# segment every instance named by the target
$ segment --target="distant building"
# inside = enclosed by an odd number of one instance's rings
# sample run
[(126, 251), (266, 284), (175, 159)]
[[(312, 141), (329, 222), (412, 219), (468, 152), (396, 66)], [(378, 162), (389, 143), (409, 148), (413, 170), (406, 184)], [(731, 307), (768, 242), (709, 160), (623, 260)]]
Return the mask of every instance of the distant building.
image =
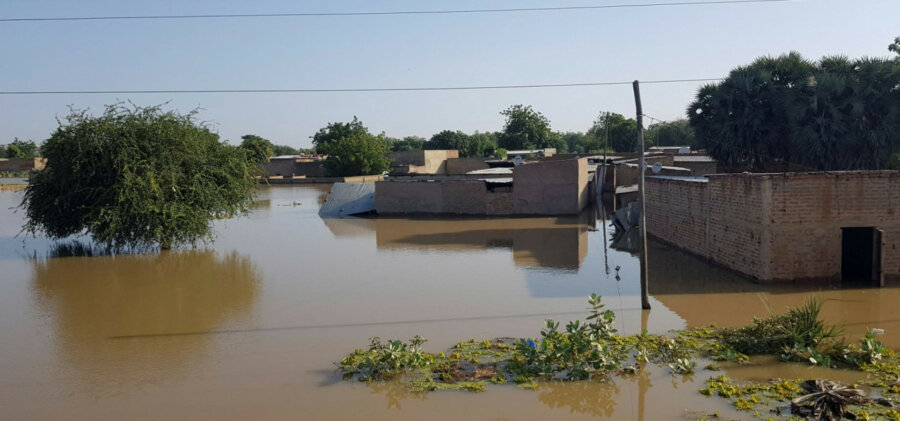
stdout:
[(707, 155), (691, 154), (693, 155), (677, 155), (673, 156), (673, 165), (679, 167), (686, 168), (691, 170), (691, 175), (700, 176), (711, 174), (715, 174), (720, 172), (718, 161)]
[(391, 175), (408, 175), (417, 174), (421, 175), (430, 174), (446, 174), (447, 160), (453, 158), (458, 158), (459, 154), (458, 150), (420, 150), (414, 151), (392, 152), (386, 155), (391, 161)]
[(717, 174), (706, 177), (648, 177), (646, 185), (647, 232), (664, 241), (762, 281), (827, 280), (882, 285), (885, 279), (900, 279), (900, 171), (848, 171), (842, 172), (744, 174)]
[(656, 146), (648, 148), (648, 153), (660, 153), (674, 155), (688, 155), (692, 153), (690, 146)]
[(0, 172), (40, 171), (44, 169), (46, 165), (46, 158), (0, 158)]
[(516, 156), (521, 156), (522, 158), (535, 157), (551, 157), (556, 155), (557, 150), (554, 148), (543, 148), (545, 149), (523, 150), (511, 150), (507, 151), (507, 158), (512, 159)]
[[(511, 177), (504, 177), (500, 174), (484, 174), (483, 178), (477, 170), (464, 177), (439, 177), (428, 179), (396, 177), (375, 184), (375, 205), (377, 214), (453, 214), (478, 215), (576, 215), (588, 205), (591, 194), (589, 167), (586, 158), (576, 159), (527, 163), (513, 168)], [(504, 170), (498, 169), (484, 171)]]
[(296, 177), (325, 177), (327, 174), (323, 164), (324, 158), (320, 156), (303, 156), (290, 155), (286, 156), (279, 156), (270, 158), (269, 161), (263, 164), (263, 169), (267, 177), (280, 177), (288, 179)]

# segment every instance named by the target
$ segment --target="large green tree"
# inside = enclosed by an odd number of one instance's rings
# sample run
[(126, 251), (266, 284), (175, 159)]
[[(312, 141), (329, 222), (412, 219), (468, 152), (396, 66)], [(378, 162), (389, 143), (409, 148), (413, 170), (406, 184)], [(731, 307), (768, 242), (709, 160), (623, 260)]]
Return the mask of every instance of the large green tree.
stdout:
[(509, 150), (552, 148), (560, 148), (564, 143), (559, 135), (551, 130), (549, 120), (530, 106), (514, 105), (500, 112), (507, 119), (498, 140), (498, 145), (503, 148)]
[(389, 144), (385, 139), (383, 134), (376, 136), (367, 133), (363, 134), (355, 133), (345, 137), (330, 141), (319, 148), (320, 153), (328, 154), (324, 164), (330, 175), (335, 176), (352, 176), (380, 174), (389, 169), (391, 160), (385, 157), (386, 153), (390, 151)]
[(645, 132), (645, 136), (650, 144), (654, 146), (686, 146), (697, 147), (696, 138), (688, 120), (686, 119), (679, 119), (669, 122), (659, 122), (650, 125)]
[(566, 144), (566, 148), (569, 153), (582, 154), (602, 153), (604, 147), (603, 140), (591, 133), (571, 132), (560, 133), (560, 136)]
[(888, 46), (888, 50), (897, 54), (898, 54), (897, 59), (900, 59), (900, 37), (896, 37), (893, 43)]
[(312, 142), (315, 149), (320, 153), (324, 153), (319, 149), (324, 147), (330, 142), (345, 138), (359, 136), (369, 134), (368, 130), (358, 118), (354, 116), (352, 122), (337, 122), (329, 123), (312, 136)]
[(23, 141), (16, 138), (4, 148), (0, 148), (0, 158), (32, 158), (38, 155), (39, 147), (32, 141)]
[(467, 138), (459, 150), (460, 156), (463, 157), (489, 157), (493, 155), (498, 147), (496, 139), (498, 137), (493, 133), (478, 133), (476, 132)]
[(402, 139), (395, 139), (391, 144), (391, 150), (395, 152), (412, 151), (416, 151), (425, 149), (426, 139), (418, 136), (407, 136)]
[[(601, 145), (607, 144), (607, 135), (609, 148), (617, 152), (636, 152), (638, 144), (637, 139), (637, 124), (634, 119), (626, 118), (622, 114), (602, 112), (592, 127), (588, 130), (588, 134), (596, 138)], [(602, 145), (598, 149), (602, 150)]]
[(284, 145), (272, 144), (271, 149), (272, 147), (272, 152), (274, 156), (299, 155), (303, 155), (306, 151), (300, 148), (295, 148), (288, 145)]
[(33, 175), (26, 189), (21, 206), (26, 212), (25, 232), (43, 233), (52, 238), (62, 238), (78, 234), (88, 234), (97, 242), (113, 248), (187, 245), (212, 237), (212, 221), (245, 213), (249, 209), (257, 183), (253, 176), (254, 164), (249, 161), (243, 151), (219, 140), (219, 136), (195, 121), (193, 113), (185, 115), (155, 107), (142, 108), (111, 105), (100, 116), (93, 116), (84, 111), (72, 111), (41, 148), (48, 166)]
[(424, 145), (424, 149), (429, 150), (458, 150), (464, 147), (469, 138), (468, 135), (460, 131), (444, 130), (433, 135)]
[(249, 159), (255, 162), (260, 163), (268, 161), (274, 155), (272, 143), (269, 140), (253, 134), (249, 134), (241, 137), (242, 141), (239, 147), (246, 153)]
[(828, 170), (888, 168), (900, 139), (900, 61), (867, 58), (852, 60), (845, 57), (826, 57), (817, 62), (807, 60), (796, 52), (776, 57), (763, 57), (746, 66), (735, 68), (722, 82), (703, 86), (688, 109), (688, 117), (700, 143), (708, 149), (709, 153), (727, 167), (757, 170), (810, 169)]

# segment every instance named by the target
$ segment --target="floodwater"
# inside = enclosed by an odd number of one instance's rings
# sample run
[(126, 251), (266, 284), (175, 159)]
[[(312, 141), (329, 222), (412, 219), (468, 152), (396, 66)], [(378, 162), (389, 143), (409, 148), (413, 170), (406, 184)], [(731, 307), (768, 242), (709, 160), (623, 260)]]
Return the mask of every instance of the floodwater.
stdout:
[[(257, 205), (248, 217), (218, 222), (216, 243), (195, 249), (139, 255), (50, 258), (48, 239), (17, 237), (23, 216), (9, 209), (21, 201), (21, 192), (0, 192), (0, 420), (185, 419), (198, 420), (469, 419), (510, 420), (590, 418), (660, 420), (696, 419), (706, 411), (741, 417), (725, 401), (703, 397), (696, 391), (713, 372), (700, 370), (690, 377), (674, 376), (660, 368), (606, 382), (550, 383), (534, 391), (490, 384), (486, 393), (446, 392), (411, 394), (393, 384), (368, 385), (341, 381), (333, 363), (374, 336), (406, 339), (420, 333), (429, 339), (425, 349), (436, 353), (468, 338), (536, 336), (544, 319), (571, 320), (585, 316), (586, 296), (596, 291), (617, 315), (617, 328), (631, 334), (646, 328), (653, 333), (702, 324), (741, 325), (772, 310), (798, 304), (811, 294), (826, 298), (825, 315), (831, 321), (844, 321), (849, 337), (860, 337), (868, 328), (885, 328), (884, 342), (900, 349), (899, 289), (841, 289), (832, 287), (759, 285), (657, 243), (650, 243), (651, 312), (640, 311), (637, 258), (622, 249), (629, 239), (615, 239), (593, 212), (570, 218), (465, 219), (320, 219), (316, 211), (327, 187), (284, 187), (263, 188)], [(763, 380), (773, 377), (852, 376), (812, 370), (804, 366), (761, 362), (725, 370), (732, 377)]]

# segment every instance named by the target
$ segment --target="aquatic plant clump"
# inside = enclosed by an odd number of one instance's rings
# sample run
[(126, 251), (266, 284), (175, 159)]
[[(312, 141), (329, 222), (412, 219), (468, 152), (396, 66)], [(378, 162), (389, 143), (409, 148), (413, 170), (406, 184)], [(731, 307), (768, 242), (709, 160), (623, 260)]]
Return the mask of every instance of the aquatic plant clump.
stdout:
[[(877, 339), (878, 330), (872, 330), (856, 344), (847, 344), (838, 336), (841, 328), (828, 325), (819, 319), (822, 303), (812, 299), (800, 307), (766, 318), (754, 319), (750, 325), (740, 328), (699, 327), (675, 332), (671, 335), (652, 335), (645, 332), (628, 336), (618, 335), (614, 327), (615, 314), (604, 307), (599, 296), (591, 294), (589, 314), (585, 321), (570, 321), (561, 330), (559, 322), (548, 320), (537, 338), (501, 338), (493, 340), (471, 340), (459, 343), (446, 353), (429, 354), (420, 348), (426, 340), (418, 336), (407, 343), (394, 340), (384, 342), (374, 337), (368, 349), (355, 351), (340, 362), (340, 369), (347, 379), (356, 378), (361, 381), (398, 381), (414, 392), (454, 389), (481, 392), (489, 384), (514, 383), (525, 389), (539, 388), (542, 382), (555, 380), (572, 381), (607, 378), (613, 374), (636, 373), (649, 364), (667, 367), (673, 375), (687, 375), (697, 370), (697, 360), (727, 361), (731, 364), (741, 364), (749, 360), (749, 355), (778, 355), (782, 360), (858, 370), (871, 374), (876, 379), (870, 386), (877, 395), (893, 396), (900, 393), (900, 358)], [(818, 390), (800, 380), (776, 380), (766, 383), (738, 384), (721, 375), (709, 379), (699, 393), (707, 396), (729, 399), (735, 409), (760, 414), (781, 413), (804, 417), (820, 414), (862, 414), (889, 419), (891, 400), (865, 397), (849, 388), (831, 383), (821, 383), (826, 390)], [(715, 364), (706, 364), (705, 370), (719, 370)]]

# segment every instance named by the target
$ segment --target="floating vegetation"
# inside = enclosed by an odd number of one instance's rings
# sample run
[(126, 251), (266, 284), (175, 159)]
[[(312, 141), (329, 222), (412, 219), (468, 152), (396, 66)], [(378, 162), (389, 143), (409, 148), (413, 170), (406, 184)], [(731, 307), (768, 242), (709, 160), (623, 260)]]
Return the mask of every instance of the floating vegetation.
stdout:
[(21, 171), (0, 171), (0, 178), (29, 178), (31, 174), (31, 170), (25, 170)]
[(893, 409), (891, 398), (900, 394), (900, 358), (877, 339), (880, 329), (871, 330), (857, 344), (848, 344), (840, 337), (841, 327), (827, 324), (819, 318), (822, 302), (814, 299), (780, 314), (754, 319), (750, 325), (739, 328), (700, 327), (674, 332), (670, 335), (652, 335), (645, 332), (628, 336), (619, 335), (614, 327), (615, 313), (604, 309), (600, 296), (590, 295), (586, 321), (570, 321), (562, 327), (559, 322), (547, 319), (537, 338), (503, 338), (460, 342), (447, 352), (429, 353), (422, 349), (425, 339), (418, 335), (409, 341), (371, 339), (369, 349), (358, 349), (343, 359), (339, 366), (345, 378), (368, 382), (398, 381), (413, 392), (452, 390), (483, 392), (488, 384), (515, 384), (524, 389), (536, 389), (550, 381), (609, 380), (612, 374), (631, 374), (640, 372), (649, 364), (667, 367), (674, 376), (695, 373), (700, 359), (706, 371), (720, 370), (716, 362), (743, 364), (753, 355), (779, 356), (782, 361), (856, 370), (870, 374), (869, 396), (855, 385), (845, 386), (830, 381), (774, 380), (763, 383), (737, 383), (724, 376), (712, 376), (698, 392), (707, 396), (728, 399), (736, 410), (749, 412), (762, 420), (773, 414), (804, 419), (839, 419), (843, 418), (900, 420), (900, 412)]
[(19, 191), (24, 190), (28, 187), (27, 186), (26, 184), (0, 184), (0, 191)]

